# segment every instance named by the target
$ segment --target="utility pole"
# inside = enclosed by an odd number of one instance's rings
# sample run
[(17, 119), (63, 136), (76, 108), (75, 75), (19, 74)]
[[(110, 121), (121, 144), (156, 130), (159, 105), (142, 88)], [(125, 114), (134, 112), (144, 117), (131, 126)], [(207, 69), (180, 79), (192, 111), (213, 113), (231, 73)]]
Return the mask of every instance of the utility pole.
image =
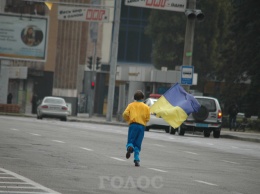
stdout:
[[(186, 24), (185, 41), (184, 46), (183, 61), (183, 65), (187, 65), (192, 66), (192, 62), (193, 48), (194, 38), (195, 20), (196, 22), (195, 18), (189, 18), (189, 16), (188, 15)], [(187, 10), (196, 10), (196, 0), (187, 0)]]
[(119, 27), (120, 23), (121, 3), (123, 1), (119, 0), (115, 0), (114, 20), (113, 31), (112, 44), (111, 53), (110, 68), (109, 85), (108, 92), (108, 96), (107, 103), (108, 101), (107, 107), (106, 120), (108, 121), (112, 121), (113, 109), (114, 99), (115, 87), (116, 75), (117, 61), (118, 47)]
[[(194, 38), (195, 22), (198, 21), (203, 21), (205, 16), (204, 15), (201, 10), (197, 10), (196, 7), (196, 0), (187, 0), (187, 8), (185, 12), (185, 14), (187, 17), (186, 27), (185, 38), (184, 48), (183, 59), (183, 66), (192, 66), (193, 47), (194, 42)], [(184, 87), (189, 93), (190, 86), (188, 85), (184, 85)]]

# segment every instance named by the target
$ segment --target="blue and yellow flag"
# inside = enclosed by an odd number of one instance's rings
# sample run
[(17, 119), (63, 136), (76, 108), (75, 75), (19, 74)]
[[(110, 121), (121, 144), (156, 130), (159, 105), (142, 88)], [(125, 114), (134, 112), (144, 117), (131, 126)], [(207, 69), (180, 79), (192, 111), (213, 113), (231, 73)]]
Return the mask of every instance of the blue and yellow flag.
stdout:
[(201, 105), (198, 102), (192, 95), (188, 93), (177, 83), (174, 85), (168, 90), (151, 106), (150, 110), (151, 112), (156, 114), (157, 117), (161, 117), (174, 128), (178, 128), (187, 118), (190, 113), (194, 112), (198, 112), (199, 109)]

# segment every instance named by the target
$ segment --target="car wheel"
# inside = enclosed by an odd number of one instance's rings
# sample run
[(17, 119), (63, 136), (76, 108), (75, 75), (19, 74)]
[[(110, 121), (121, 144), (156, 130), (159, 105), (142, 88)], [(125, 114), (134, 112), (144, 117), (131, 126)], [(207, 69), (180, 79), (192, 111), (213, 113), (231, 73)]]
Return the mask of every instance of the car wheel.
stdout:
[(181, 126), (179, 127), (178, 128), (178, 133), (180, 136), (184, 136), (185, 132), (185, 131)]
[(169, 133), (171, 134), (175, 134), (176, 133), (176, 129), (174, 129), (174, 128), (170, 126), (169, 129)]
[(171, 128), (166, 128), (165, 131), (167, 133), (169, 133), (170, 129)]
[(197, 121), (203, 121), (208, 118), (209, 113), (208, 109), (204, 106), (202, 105), (199, 110), (198, 112), (193, 112), (192, 114), (193, 118)]
[(150, 128), (149, 127), (145, 127), (145, 131), (149, 131)]
[(215, 138), (219, 138), (220, 136), (220, 130), (214, 130), (213, 133), (213, 137)]
[(204, 133), (204, 137), (210, 137), (210, 132), (205, 130)]

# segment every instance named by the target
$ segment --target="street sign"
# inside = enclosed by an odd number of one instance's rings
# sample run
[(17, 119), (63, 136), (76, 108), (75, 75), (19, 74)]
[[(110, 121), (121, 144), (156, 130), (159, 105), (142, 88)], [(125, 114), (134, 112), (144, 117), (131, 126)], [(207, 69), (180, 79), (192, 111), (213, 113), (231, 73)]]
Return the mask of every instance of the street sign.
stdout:
[(104, 8), (88, 7), (77, 7), (63, 6), (59, 5), (58, 8), (58, 19), (61, 20), (81, 21), (102, 22), (109, 22), (109, 9)]
[(181, 75), (181, 84), (186, 85), (192, 85), (193, 75), (193, 70), (194, 70), (193, 66), (182, 66)]
[(173, 11), (181, 12), (185, 12), (186, 8), (187, 0), (125, 0), (125, 5), (140, 7), (157, 9)]

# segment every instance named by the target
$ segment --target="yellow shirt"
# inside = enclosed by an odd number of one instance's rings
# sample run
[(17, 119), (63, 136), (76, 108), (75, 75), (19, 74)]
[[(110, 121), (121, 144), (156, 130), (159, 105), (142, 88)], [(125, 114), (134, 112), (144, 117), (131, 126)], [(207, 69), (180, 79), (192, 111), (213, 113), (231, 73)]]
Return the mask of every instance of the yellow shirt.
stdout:
[(127, 107), (123, 113), (123, 117), (129, 124), (134, 123), (138, 123), (142, 125), (146, 126), (146, 124), (150, 119), (150, 110), (149, 106), (148, 106), (142, 102), (138, 102), (136, 101), (131, 103), (127, 106)]

